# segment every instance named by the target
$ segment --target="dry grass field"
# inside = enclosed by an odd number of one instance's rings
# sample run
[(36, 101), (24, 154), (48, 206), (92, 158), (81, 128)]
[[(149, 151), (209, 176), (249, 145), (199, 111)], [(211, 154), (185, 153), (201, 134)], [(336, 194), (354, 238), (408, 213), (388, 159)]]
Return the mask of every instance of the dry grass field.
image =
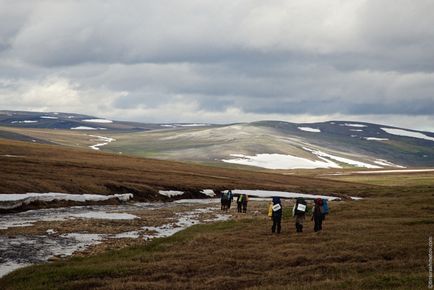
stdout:
[(124, 156), (51, 145), (34, 144), (22, 142), (0, 140), (0, 180), (0, 193), (49, 192), (108, 194), (129, 192), (134, 193), (136, 199), (143, 200), (152, 200), (158, 198), (157, 189), (167, 189), (182, 190), (194, 193), (206, 188), (219, 190), (229, 188), (285, 190), (289, 191), (328, 194), (332, 193), (341, 194), (352, 194), (356, 192), (360, 195), (369, 194), (370, 190), (364, 185), (346, 182), (298, 176), (277, 174), (270, 171), (258, 171), (240, 170), (176, 162)]
[[(9, 154), (24, 156), (20, 158), (1, 157), (2, 167), (0, 171), (2, 193), (28, 191), (33, 183), (38, 190), (59, 190), (108, 193), (123, 186), (132, 191), (148, 188), (171, 187), (191, 189), (233, 187), (275, 189), (314, 192), (335, 191), (356, 196), (365, 195), (364, 200), (331, 202), (331, 213), (326, 219), (323, 232), (314, 234), (312, 221), (306, 220), (305, 231), (301, 234), (295, 233), (294, 222), (289, 213), (290, 201), (284, 201), (283, 233), (272, 235), (270, 229), (271, 223), (266, 214), (267, 202), (250, 202), (247, 215), (233, 213), (233, 220), (206, 225), (196, 225), (171, 237), (158, 239), (134, 246), (81, 257), (74, 257), (46, 264), (21, 269), (0, 279), (0, 289), (241, 289), (428, 289), (428, 240), (434, 231), (434, 173), (431, 179), (424, 175), (411, 174), (406, 183), (396, 187), (396, 176), (390, 175), (351, 177), (353, 183), (264, 172), (239, 171), (172, 162), (123, 157), (38, 145), (27, 146), (21, 143), (0, 142), (0, 155)], [(374, 185), (359, 182), (370, 182)]]

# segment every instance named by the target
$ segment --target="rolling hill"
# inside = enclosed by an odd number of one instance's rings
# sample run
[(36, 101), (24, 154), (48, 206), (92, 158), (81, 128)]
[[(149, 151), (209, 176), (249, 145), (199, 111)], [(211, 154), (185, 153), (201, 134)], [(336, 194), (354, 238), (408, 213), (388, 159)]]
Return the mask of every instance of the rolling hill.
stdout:
[(270, 169), (353, 168), (372, 168), (434, 167), (434, 133), (419, 131), (363, 122), (334, 121), (318, 123), (301, 124), (277, 121), (265, 121), (224, 125), (202, 124), (147, 124), (106, 120), (91, 116), (77, 114), (0, 111), (0, 138), (4, 139), (43, 143), (99, 150), (113, 153), (171, 160), (190, 161), (213, 165), (234, 167), (253, 166)]

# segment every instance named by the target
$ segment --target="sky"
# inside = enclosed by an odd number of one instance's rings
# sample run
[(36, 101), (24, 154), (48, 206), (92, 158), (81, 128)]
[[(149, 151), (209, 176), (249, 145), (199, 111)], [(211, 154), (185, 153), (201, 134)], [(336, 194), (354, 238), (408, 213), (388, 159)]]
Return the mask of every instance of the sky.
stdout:
[(298, 0), (221, 0), (95, 1), (41, 1), (0, 0), (0, 110), (56, 111), (88, 114), (111, 119), (147, 122), (191, 122), (226, 123), (262, 120), (279, 120), (295, 122), (311, 122), (331, 120), (349, 120), (370, 122), (430, 131), (434, 132), (434, 0)]

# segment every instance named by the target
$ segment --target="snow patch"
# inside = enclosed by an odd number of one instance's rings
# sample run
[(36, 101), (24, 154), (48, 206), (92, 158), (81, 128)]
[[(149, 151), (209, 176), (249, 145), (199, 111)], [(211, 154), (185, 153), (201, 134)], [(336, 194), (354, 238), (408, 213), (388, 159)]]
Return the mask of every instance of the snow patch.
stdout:
[(407, 130), (391, 128), (380, 128), (384, 131), (390, 134), (395, 135), (409, 137), (423, 139), (425, 140), (434, 141), (434, 137), (431, 137), (419, 132), (407, 131)]
[(315, 160), (315, 161), (304, 158), (294, 156), (290, 155), (276, 154), (257, 154), (254, 156), (248, 156), (241, 154), (231, 154), (232, 157), (238, 157), (233, 159), (224, 159), (221, 161), (228, 163), (239, 164), (244, 165), (255, 166), (270, 169), (302, 169), (325, 168), (340, 168), (340, 166), (333, 162), (320, 157), (324, 161)]
[(364, 139), (368, 140), (381, 141), (385, 141), (389, 140), (388, 138), (384, 138), (372, 137), (364, 137)]
[(161, 195), (167, 196), (168, 197), (179, 196), (184, 194), (184, 192), (180, 191), (174, 191), (170, 190), (168, 191), (160, 190), (159, 193)]
[(351, 127), (357, 127), (361, 128), (363, 127), (367, 127), (367, 126), (363, 124), (349, 123), (345, 123), (344, 126)]
[(319, 129), (307, 127), (298, 127), (299, 130), (309, 132), (311, 132), (318, 133), (322, 131)]
[(367, 171), (355, 171), (351, 173), (358, 174), (373, 174), (392, 173), (403, 173), (422, 172), (434, 172), (434, 169), (399, 169), (395, 170), (385, 170)]
[(105, 195), (83, 194), (84, 195), (76, 194), (54, 193), (27, 193), (25, 194), (0, 194), (0, 209), (11, 209), (19, 207), (23, 205), (32, 203), (37, 201), (50, 202), (56, 200), (61, 200), (81, 202), (92, 201), (103, 201), (115, 198), (121, 201), (126, 201), (134, 197), (131, 193), (110, 195)]
[(40, 116), (41, 119), (58, 119), (58, 117), (48, 116)]
[(215, 197), (216, 194), (215, 193), (212, 189), (203, 189), (205, 190), (201, 190), (201, 193), (209, 197)]
[(84, 121), (82, 122), (98, 123), (113, 123), (113, 121), (112, 120), (102, 119), (86, 119), (81, 121)]
[(383, 159), (378, 159), (373, 162), (379, 165), (391, 167), (403, 168), (407, 168), (404, 166), (402, 166), (395, 164)]
[(324, 159), (329, 158), (337, 161), (343, 163), (358, 167), (375, 168), (382, 168), (382, 167), (375, 165), (354, 160), (342, 157), (336, 156), (317, 150), (312, 149), (305, 147), (302, 148), (307, 151), (308, 151), (317, 156)]
[(32, 120), (24, 120), (22, 121), (14, 121), (10, 122), (13, 124), (18, 123), (23, 123), (27, 124), (32, 123), (38, 123), (38, 121)]
[(350, 131), (357, 132), (363, 132), (363, 130), (361, 129), (350, 129)]
[(80, 126), (71, 128), (69, 129), (73, 130), (98, 130), (98, 128), (96, 128), (85, 126)]
[(236, 189), (231, 191), (234, 194), (247, 194), (249, 197), (252, 196), (264, 198), (270, 198), (276, 196), (284, 198), (289, 198), (294, 199), (300, 197), (307, 199), (314, 199), (318, 198), (330, 200), (340, 200), (340, 198), (338, 197), (332, 196), (316, 195), (310, 194), (306, 194), (291, 192), (274, 191), (260, 190), (240, 190)]

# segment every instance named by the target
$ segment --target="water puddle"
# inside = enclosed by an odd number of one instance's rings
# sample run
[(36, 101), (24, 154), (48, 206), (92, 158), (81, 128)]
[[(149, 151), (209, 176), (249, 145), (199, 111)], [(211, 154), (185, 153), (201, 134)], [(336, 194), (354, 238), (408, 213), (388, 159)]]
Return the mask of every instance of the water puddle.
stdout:
[(193, 200), (189, 202), (181, 201), (170, 203), (134, 203), (121, 205), (79, 206), (65, 208), (45, 209), (2, 215), (0, 222), (0, 231), (20, 227), (34, 227), (36, 223), (48, 222), (52, 223), (77, 220), (85, 222), (91, 220), (102, 221), (106, 220), (129, 224), (133, 221), (146, 222), (143, 216), (156, 210), (178, 211), (181, 206), (181, 212), (175, 212), (160, 222), (160, 226), (144, 226), (139, 224), (135, 230), (106, 234), (91, 231), (67, 233), (60, 234), (51, 228), (39, 234), (26, 233), (22, 234), (0, 234), (0, 278), (13, 270), (33, 264), (37, 264), (64, 257), (69, 256), (78, 251), (83, 251), (89, 247), (111, 239), (143, 239), (148, 240), (172, 235), (195, 224), (229, 219), (230, 215), (221, 214), (217, 203), (217, 199), (207, 203)]

